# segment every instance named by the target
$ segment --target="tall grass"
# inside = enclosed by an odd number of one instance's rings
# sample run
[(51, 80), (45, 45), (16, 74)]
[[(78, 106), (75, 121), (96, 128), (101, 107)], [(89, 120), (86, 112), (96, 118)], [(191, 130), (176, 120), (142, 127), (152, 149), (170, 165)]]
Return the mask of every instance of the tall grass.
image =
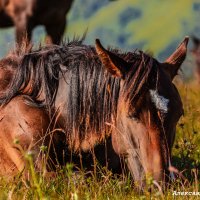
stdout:
[(170, 199), (174, 198), (177, 199), (198, 199), (199, 196), (180, 196), (182, 195), (173, 196), (174, 191), (179, 192), (189, 192), (200, 191), (199, 181), (200, 157), (200, 88), (198, 84), (188, 84), (190, 85), (179, 84), (179, 91), (180, 91), (184, 106), (185, 114), (181, 119), (177, 127), (177, 132), (175, 144), (173, 150), (173, 160), (172, 164), (179, 170), (178, 177), (174, 182), (170, 183), (170, 187), (163, 193), (156, 189), (150, 191), (149, 188), (154, 185), (151, 177), (147, 178), (146, 188), (145, 188), (143, 193), (139, 193), (135, 192), (132, 180), (130, 174), (122, 176), (117, 176), (105, 168), (100, 167), (97, 162), (96, 173), (83, 171), (81, 170), (73, 171), (73, 164), (68, 164), (62, 168), (57, 168), (55, 173), (48, 174), (45, 172), (35, 172), (32, 156), (30, 153), (24, 154), (28, 165), (28, 175), (24, 176), (20, 174), (13, 178), (8, 180), (2, 177), (0, 180), (0, 199), (52, 199), (87, 200), (96, 199), (100, 200), (111, 199)]

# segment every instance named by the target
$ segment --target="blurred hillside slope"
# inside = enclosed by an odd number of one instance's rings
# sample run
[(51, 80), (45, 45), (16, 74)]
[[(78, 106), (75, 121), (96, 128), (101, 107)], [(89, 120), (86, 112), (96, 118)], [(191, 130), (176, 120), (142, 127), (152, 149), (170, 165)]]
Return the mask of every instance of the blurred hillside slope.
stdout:
[[(164, 60), (176, 47), (185, 35), (190, 35), (194, 34), (200, 37), (200, 1), (194, 0), (153, 0), (149, 1), (145, 0), (119, 0), (115, 1), (101, 0), (75, 0), (72, 8), (68, 16), (68, 26), (66, 30), (65, 37), (73, 38), (74, 35), (81, 36), (87, 29), (86, 43), (94, 44), (95, 38), (100, 38), (105, 46), (119, 47), (125, 50), (129, 50), (137, 48), (139, 49), (151, 51), (155, 56), (162, 60)], [(0, 45), (5, 48), (1, 48), (0, 55), (3, 56), (13, 46), (14, 40), (14, 29), (9, 29), (5, 30), (1, 29), (0, 34)], [(34, 42), (37, 43), (44, 39), (44, 30), (40, 27), (34, 32)]]

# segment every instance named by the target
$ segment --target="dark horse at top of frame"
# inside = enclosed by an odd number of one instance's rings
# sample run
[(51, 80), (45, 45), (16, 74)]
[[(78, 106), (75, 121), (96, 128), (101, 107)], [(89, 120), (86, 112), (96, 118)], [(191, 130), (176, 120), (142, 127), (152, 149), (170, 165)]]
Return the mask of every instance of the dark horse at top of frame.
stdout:
[(47, 33), (47, 38), (48, 42), (52, 43), (59, 44), (60, 42), (66, 26), (66, 15), (69, 11), (72, 5), (73, 0), (58, 0), (60, 1), (52, 0), (0, 0), (0, 27), (7, 27), (16, 26), (16, 40), (19, 45), (21, 44), (23, 38), (26, 36), (29, 43), (31, 39), (32, 30), (38, 25), (44, 25)]
[(155, 182), (163, 182), (169, 173), (168, 169), (171, 164), (171, 151), (175, 136), (176, 125), (180, 117), (183, 113), (183, 105), (177, 89), (172, 82), (186, 56), (188, 40), (187, 36), (173, 54), (162, 63), (141, 51), (137, 52), (128, 52), (124, 53), (115, 49), (105, 49), (102, 45), (99, 40), (96, 40), (96, 47), (85, 45), (80, 41), (76, 41), (70, 42), (61, 46), (52, 45), (18, 56), (18, 63), (13, 79), (4, 92), (0, 94), (0, 104), (5, 105), (15, 97), (21, 95), (27, 95), (27, 102), (59, 111), (60, 118), (59, 122), (64, 130), (66, 135), (66, 144), (69, 150), (74, 152), (89, 151), (97, 144), (103, 142), (107, 137), (111, 137), (113, 147), (116, 153), (127, 160), (127, 166), (136, 182), (142, 187), (145, 179), (145, 175), (151, 174)]

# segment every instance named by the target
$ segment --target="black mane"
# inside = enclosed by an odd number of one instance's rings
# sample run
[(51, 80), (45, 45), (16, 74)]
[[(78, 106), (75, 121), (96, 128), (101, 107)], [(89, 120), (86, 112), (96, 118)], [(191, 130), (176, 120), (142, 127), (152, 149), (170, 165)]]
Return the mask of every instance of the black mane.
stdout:
[(114, 77), (106, 71), (99, 58), (94, 47), (82, 44), (82, 41), (74, 41), (58, 46), (52, 45), (54, 46), (43, 47), (37, 50), (31, 52), (23, 56), (19, 65), (15, 76), (6, 95), (0, 97), (0, 102), (3, 106), (10, 101), (15, 96), (23, 94), (29, 96), (30, 100), (38, 105), (51, 107), (54, 105), (59, 86), (59, 79), (67, 73), (68, 77), (65, 83), (69, 85), (70, 90), (66, 107), (67, 111), (68, 119), (66, 126), (69, 131), (74, 131), (74, 137), (78, 134), (79, 141), (86, 137), (86, 133), (103, 133), (101, 134), (106, 135), (110, 126), (105, 126), (106, 123), (112, 123), (113, 119), (115, 119), (117, 112), (117, 107), (120, 95), (128, 102), (134, 103), (149, 86), (151, 79), (155, 77), (155, 71), (157, 64), (155, 60), (142, 52), (134, 52), (122, 53), (116, 50), (110, 50), (128, 62), (132, 63), (132, 66), (124, 80), (123, 88), (120, 88), (122, 79)]

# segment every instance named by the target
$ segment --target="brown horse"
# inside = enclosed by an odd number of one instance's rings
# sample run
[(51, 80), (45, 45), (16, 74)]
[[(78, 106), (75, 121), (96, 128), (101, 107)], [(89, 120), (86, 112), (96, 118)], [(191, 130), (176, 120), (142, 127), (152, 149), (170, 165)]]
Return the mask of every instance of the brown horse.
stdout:
[[(124, 168), (123, 163), (113, 150), (110, 138), (107, 139), (104, 143), (97, 145), (91, 153), (86, 153), (82, 152), (81, 159), (78, 154), (73, 154), (66, 149), (64, 133), (55, 129), (60, 127), (58, 120), (52, 119), (46, 109), (37, 107), (27, 103), (27, 97), (23, 95), (12, 99), (6, 106), (0, 108), (0, 170), (0, 175), (8, 176), (15, 175), (19, 172), (25, 169), (25, 154), (32, 152), (34, 156), (34, 160), (33, 161), (37, 170), (42, 170), (42, 156), (44, 156), (46, 152), (41, 152), (40, 146), (45, 146), (50, 147), (47, 158), (47, 170), (54, 170), (56, 165), (62, 165), (68, 162), (72, 162), (76, 167), (91, 170), (95, 167), (95, 162), (98, 160), (99, 165), (105, 166), (114, 173), (120, 174)], [(0, 95), (4, 94), (7, 90), (11, 81), (16, 73), (17, 68), (20, 63), (21, 57), (13, 52), (6, 57), (0, 60)], [(13, 143), (18, 140), (17, 144)], [(97, 160), (94, 160), (95, 156)]]
[(101, 44), (99, 40), (96, 41), (96, 49), (91, 46), (83, 45), (81, 41), (74, 41), (62, 46), (51, 46), (39, 49), (23, 56), (22, 57), (14, 78), (7, 91), (1, 95), (0, 102), (4, 105), (11, 101), (15, 96), (22, 95), (29, 96), (28, 100), (36, 105), (59, 109), (62, 116), (62, 126), (66, 133), (66, 142), (69, 151), (75, 152), (86, 151), (91, 151), (96, 144), (100, 143), (110, 136), (112, 139), (112, 144), (117, 154), (127, 159), (127, 165), (135, 180), (141, 188), (146, 175), (150, 174), (156, 182), (163, 181), (170, 165), (171, 161), (171, 149), (174, 141), (176, 125), (180, 117), (183, 113), (183, 109), (181, 99), (177, 90), (172, 82), (185, 58), (187, 50), (188, 38), (185, 38), (177, 49), (164, 63), (160, 63), (155, 59), (148, 55), (142, 52), (132, 52), (122, 53), (117, 50), (106, 50)]
[[(25, 154), (32, 152), (34, 159), (33, 161), (37, 170), (42, 170), (42, 165), (42, 161), (46, 161), (43, 164), (47, 163), (47, 169), (53, 169), (56, 163), (62, 164), (64, 161), (64, 150), (65, 146), (62, 140), (64, 140), (65, 136), (62, 132), (58, 130), (53, 119), (45, 108), (41, 108), (28, 104), (27, 103), (26, 96), (21, 95), (21, 96), (12, 99), (7, 105), (0, 108), (0, 175), (8, 176), (9, 177), (25, 169)], [(19, 57), (13, 54), (11, 54), (5, 58), (0, 61), (0, 89), (2, 95), (6, 92), (19, 64)], [(43, 145), (49, 147), (48, 152), (48, 156), (46, 160), (43, 157), (46, 152), (42, 153), (40, 147)]]
[(27, 33), (27, 40), (30, 41), (31, 37), (32, 31), (36, 26), (40, 25), (44, 25), (48, 36), (48, 41), (57, 44), (59, 44), (62, 36), (64, 32), (66, 24), (66, 15), (69, 11), (72, 5), (73, 0), (61, 0), (57, 1), (53, 0), (0, 0), (0, 27), (9, 27), (14, 25), (16, 28), (16, 40), (19, 45), (21, 44), (23, 37), (25, 37), (25, 33)]
[(196, 69), (198, 79), (200, 82), (200, 39), (194, 36), (192, 36), (192, 40), (194, 45), (192, 50), (191, 51), (194, 58), (195, 59)]
[[(25, 96), (20, 96), (15, 98), (14, 98), (4, 107), (0, 109), (0, 129), (1, 127), (0, 136), (0, 175), (9, 176), (15, 175), (26, 168), (26, 161), (25, 156), (30, 153), (33, 155), (33, 161), (36, 170), (42, 171), (45, 165), (47, 170), (51, 170), (55, 169), (55, 165), (61, 164), (64, 159), (64, 146), (62, 142), (62, 135), (60, 131), (58, 138), (58, 134), (59, 130), (55, 131), (51, 125), (51, 120), (47, 111), (43, 107), (43, 109), (33, 106), (27, 104)], [(43, 144), (44, 147), (48, 147), (48, 152), (42, 152), (41, 148)], [(47, 154), (46, 159), (43, 155)], [(58, 151), (61, 154), (57, 154)]]

